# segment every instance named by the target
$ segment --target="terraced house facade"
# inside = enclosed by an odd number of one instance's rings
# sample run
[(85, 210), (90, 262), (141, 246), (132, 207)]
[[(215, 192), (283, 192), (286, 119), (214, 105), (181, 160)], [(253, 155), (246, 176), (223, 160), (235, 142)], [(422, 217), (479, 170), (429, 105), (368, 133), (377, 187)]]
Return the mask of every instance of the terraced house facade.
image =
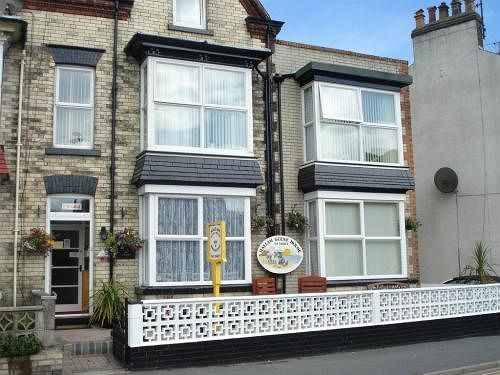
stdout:
[[(283, 22), (273, 21), (258, 0), (93, 0), (28, 0), (12, 3), (0, 23), (10, 44), (4, 43), (4, 59), (0, 134), (2, 143), (0, 170), (4, 179), (0, 186), (2, 225), (0, 229), (0, 286), (5, 299), (22, 301), (33, 288), (57, 293), (56, 313), (62, 318), (86, 317), (92, 308), (92, 292), (111, 277), (124, 285), (132, 299), (211, 294), (211, 274), (205, 257), (206, 223), (217, 220), (226, 220), (228, 261), (223, 268), (222, 293), (250, 294), (252, 279), (269, 275), (257, 262), (255, 250), (268, 235), (285, 234), (295, 238), (304, 248), (304, 262), (278, 286), (288, 293), (297, 291), (297, 278), (306, 275), (325, 275), (331, 288), (362, 288), (374, 280), (404, 280), (419, 283), (417, 235), (405, 229), (405, 217), (415, 217), (411, 131), (407, 85), (411, 84), (407, 62), (276, 40)], [(137, 253), (102, 261), (103, 240), (107, 234), (127, 227), (139, 232), (145, 247)], [(19, 247), (19, 237), (34, 227), (44, 227), (56, 237), (56, 247), (46, 258), (26, 255)], [(305, 215), (309, 223), (304, 233), (285, 225), (290, 211)]]

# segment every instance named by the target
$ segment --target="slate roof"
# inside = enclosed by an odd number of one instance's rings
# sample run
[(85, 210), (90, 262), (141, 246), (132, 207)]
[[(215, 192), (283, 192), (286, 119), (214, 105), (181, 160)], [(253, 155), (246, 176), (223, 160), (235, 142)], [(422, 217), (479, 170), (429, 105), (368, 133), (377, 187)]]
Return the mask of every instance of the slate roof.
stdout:
[(105, 50), (67, 46), (59, 45), (47, 45), (48, 48), (56, 64), (60, 64), (77, 65), (83, 66), (96, 67), (96, 66)]
[(414, 181), (407, 168), (382, 168), (357, 166), (333, 165), (313, 163), (300, 169), (298, 178), (299, 182), (299, 188), (305, 193), (318, 190), (342, 190), (368, 192), (399, 193), (404, 193), (409, 190), (414, 190), (415, 186)]
[(44, 176), (44, 181), (47, 194), (70, 194), (95, 195), (98, 179), (94, 177), (75, 175), (54, 175), (52, 176)]
[(165, 154), (143, 153), (137, 158), (134, 174), (131, 182), (138, 187), (147, 184), (178, 185), (211, 186), (242, 187), (256, 187), (264, 183), (258, 161), (254, 158), (234, 158), (191, 156), (184, 156)]

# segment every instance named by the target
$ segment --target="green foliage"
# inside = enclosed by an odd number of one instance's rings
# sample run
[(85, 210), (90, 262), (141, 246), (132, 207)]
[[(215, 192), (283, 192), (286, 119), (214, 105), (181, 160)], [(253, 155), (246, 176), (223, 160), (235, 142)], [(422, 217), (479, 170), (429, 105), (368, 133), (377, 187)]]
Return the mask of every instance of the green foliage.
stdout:
[(124, 310), (123, 306), (126, 293), (122, 285), (115, 281), (110, 282), (103, 282), (99, 290), (97, 290), (93, 297), (93, 304), (94, 308), (90, 320), (90, 324), (98, 324), (103, 327), (111, 327), (113, 320), (122, 321), (124, 314)]
[(273, 226), (272, 225), (272, 218), (262, 215), (257, 215), (252, 217), (251, 222), (251, 226), (252, 230), (261, 230), (267, 227)]
[(287, 227), (291, 230), (292, 230), (296, 231), (300, 233), (304, 233), (306, 228), (308, 224), (307, 220), (304, 215), (299, 212), (295, 210), (295, 206), (294, 206), (291, 211), (287, 213), (286, 217), (286, 221)]
[(2, 296), (0, 296), (0, 308), (2, 307), (6, 307), (6, 302)]
[(418, 219), (410, 217), (406, 217), (405, 220), (405, 228), (406, 230), (410, 230), (414, 232), (417, 232), (418, 230), (422, 225), (422, 224)]
[(54, 245), (54, 239), (49, 233), (45, 232), (44, 228), (36, 228), (31, 228), (29, 234), (22, 237), (22, 248), (25, 253), (32, 255), (42, 255), (47, 256)]
[(465, 270), (471, 276), (478, 279), (481, 284), (486, 284), (492, 282), (491, 275), (495, 273), (494, 269), (492, 265), (489, 260), (491, 250), (483, 241), (479, 241), (475, 243), (472, 258), (472, 264), (466, 266)]
[(30, 335), (15, 337), (8, 335), (0, 336), (0, 357), (12, 357), (30, 355), (35, 354), (39, 352), (43, 349), (43, 345), (39, 339), (35, 335)]

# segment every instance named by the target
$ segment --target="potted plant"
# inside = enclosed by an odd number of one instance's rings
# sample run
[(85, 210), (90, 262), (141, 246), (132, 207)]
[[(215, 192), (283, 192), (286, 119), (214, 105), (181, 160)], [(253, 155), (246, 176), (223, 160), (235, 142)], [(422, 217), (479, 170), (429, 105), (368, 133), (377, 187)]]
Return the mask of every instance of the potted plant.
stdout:
[(479, 241), (475, 243), (472, 256), (472, 264), (470, 264), (465, 267), (465, 271), (469, 273), (469, 277), (479, 281), (480, 284), (485, 284), (493, 282), (492, 277), (491, 277), (495, 272), (492, 264), (490, 263), (489, 258), (491, 251), (489, 247), (482, 241)]
[(48, 256), (49, 252), (53, 247), (55, 243), (55, 238), (45, 231), (44, 228), (36, 227), (35, 228), (31, 228), (29, 234), (23, 236), (22, 241), (22, 248), (25, 253), (31, 255), (43, 255), (44, 257)]
[(299, 212), (295, 210), (295, 206), (294, 206), (291, 211), (287, 213), (286, 218), (286, 222), (287, 226), (290, 230), (294, 230), (302, 234), (304, 233), (307, 226), (308, 225), (307, 220), (304, 215)]
[(90, 324), (99, 324), (101, 327), (108, 328), (112, 326), (113, 321), (121, 322), (124, 316), (124, 301), (126, 296), (126, 292), (121, 284), (115, 281), (108, 282), (102, 282), (101, 286), (95, 293), (93, 297), (93, 311), (90, 320)]
[(252, 217), (251, 222), (251, 227), (252, 231), (256, 231), (260, 232), (264, 230), (266, 228), (268, 228), (272, 226), (272, 220), (270, 217), (262, 215), (256, 215)]
[(134, 259), (136, 252), (142, 249), (144, 243), (136, 232), (128, 228), (124, 228), (122, 231), (118, 231), (113, 234), (109, 234), (105, 242), (105, 248), (106, 252), (114, 254), (115, 259)]

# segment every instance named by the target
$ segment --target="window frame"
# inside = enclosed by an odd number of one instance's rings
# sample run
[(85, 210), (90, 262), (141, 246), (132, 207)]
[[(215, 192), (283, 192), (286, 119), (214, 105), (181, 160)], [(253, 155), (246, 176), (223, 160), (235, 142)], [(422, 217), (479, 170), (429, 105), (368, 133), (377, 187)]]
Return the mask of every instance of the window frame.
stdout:
[(179, 0), (173, 0), (173, 25), (183, 27), (196, 29), (205, 30), (207, 26), (207, 13), (206, 0), (198, 0), (200, 3), (200, 19), (201, 23), (196, 25), (187, 23), (184, 23), (177, 21), (177, 1)]
[[(80, 149), (85, 150), (92, 149), (94, 144), (95, 118), (95, 68), (76, 65), (57, 65), (55, 71), (55, 85), (54, 94), (53, 117), (53, 147), (57, 148), (72, 149)], [(73, 145), (57, 144), (56, 139), (57, 115), (57, 111), (58, 107), (73, 108), (83, 108), (92, 110), (90, 116), (91, 119), (90, 130), (91, 128), (89, 144), (88, 146), (77, 146)], [(90, 72), (91, 81), (90, 94), (90, 104), (83, 104), (59, 102), (60, 78), (60, 70), (72, 70)]]
[[(318, 263), (316, 268), (321, 271), (319, 276), (325, 277), (330, 281), (361, 280), (384, 279), (397, 279), (406, 278), (408, 273), (407, 266), (407, 252), (405, 222), (405, 202), (406, 196), (402, 194), (359, 193), (353, 192), (326, 191), (318, 191), (311, 193), (307, 193), (304, 198), (305, 210), (308, 220), (310, 220), (308, 207), (311, 200), (316, 202), (316, 227), (317, 232), (316, 237), (310, 237), (310, 231), (306, 231), (306, 244), (309, 253), (311, 252), (310, 245), (310, 240), (316, 240), (317, 245)], [(362, 241), (363, 267), (363, 274), (354, 276), (326, 276), (325, 249), (325, 241), (334, 239), (353, 239)], [(401, 245), (400, 251), (401, 257), (401, 274), (373, 275), (367, 274), (366, 253), (366, 240), (381, 240), (387, 239), (392, 240), (399, 240)], [(365, 235), (364, 214), (364, 203), (392, 203), (398, 205), (399, 233), (399, 237), (371, 237)], [(360, 235), (326, 235), (326, 228), (325, 211), (327, 203), (354, 203), (360, 205)], [(313, 260), (311, 258), (311, 269)]]
[[(141, 110), (145, 110), (145, 115), (141, 117), (141, 151), (146, 150), (164, 152), (174, 152), (196, 154), (240, 156), (253, 156), (253, 134), (252, 71), (248, 68), (235, 67), (215, 64), (194, 62), (164, 58), (148, 57), (140, 68), (142, 77), (146, 76), (147, 82), (146, 86), (141, 84)], [(196, 107), (200, 108), (200, 116), (199, 120), (200, 128), (200, 147), (157, 145), (155, 141), (155, 104)], [(228, 110), (238, 112), (246, 112), (246, 149), (222, 149), (205, 147), (205, 113), (207, 109), (213, 109)], [(199, 73), (198, 78), (199, 92), (197, 102), (169, 101), (162, 101), (155, 98), (156, 90), (156, 68), (160, 64), (165, 64), (190, 67), (196, 67)], [(245, 106), (218, 105), (205, 103), (205, 89), (204, 76), (207, 69), (238, 72), (245, 73)], [(146, 89), (147, 94), (143, 95)]]
[[(140, 257), (141, 281), (142, 285), (167, 287), (176, 286), (211, 286), (213, 281), (204, 281), (204, 261), (206, 252), (203, 219), (203, 198), (239, 198), (244, 200), (244, 232), (242, 237), (227, 237), (227, 240), (244, 241), (245, 278), (241, 280), (222, 280), (222, 285), (238, 285), (251, 283), (251, 238), (250, 215), (250, 197), (255, 195), (255, 189), (203, 187), (187, 186), (161, 186), (147, 185), (140, 189), (141, 198), (140, 232), (149, 239)], [(200, 251), (203, 255), (200, 259), (200, 279), (196, 281), (157, 282), (156, 261), (156, 241), (175, 240), (198, 241), (201, 245)], [(158, 205), (161, 198), (197, 199), (198, 209), (198, 233), (194, 235), (158, 235)], [(145, 222), (144, 213), (146, 212), (149, 228)]]
[[(331, 83), (319, 81), (314, 81), (301, 87), (302, 117), (303, 155), (303, 162), (306, 164), (317, 161), (325, 162), (385, 166), (404, 166), (403, 135), (401, 113), (401, 96), (399, 92), (347, 85)], [(320, 138), (322, 122), (335, 126), (335, 124), (342, 125), (356, 126), (358, 130), (358, 142), (359, 160), (339, 159), (326, 158), (322, 156), (322, 152)], [(353, 90), (357, 91), (358, 105), (362, 122), (359, 122), (354, 120), (350, 121), (323, 119), (321, 107), (320, 88), (322, 86), (339, 88)], [(372, 128), (397, 130), (398, 163), (388, 163), (368, 161), (364, 160), (365, 159), (363, 143), (363, 128), (367, 127)], [(394, 99), (395, 117), (395, 124), (384, 124), (365, 122), (362, 103), (362, 91), (373, 92), (392, 95)], [(316, 148), (312, 160), (307, 160), (306, 137), (306, 127), (312, 126), (310, 122), (305, 123), (305, 105), (304, 92), (310, 87), (312, 87), (313, 104), (314, 132), (314, 143)]]

